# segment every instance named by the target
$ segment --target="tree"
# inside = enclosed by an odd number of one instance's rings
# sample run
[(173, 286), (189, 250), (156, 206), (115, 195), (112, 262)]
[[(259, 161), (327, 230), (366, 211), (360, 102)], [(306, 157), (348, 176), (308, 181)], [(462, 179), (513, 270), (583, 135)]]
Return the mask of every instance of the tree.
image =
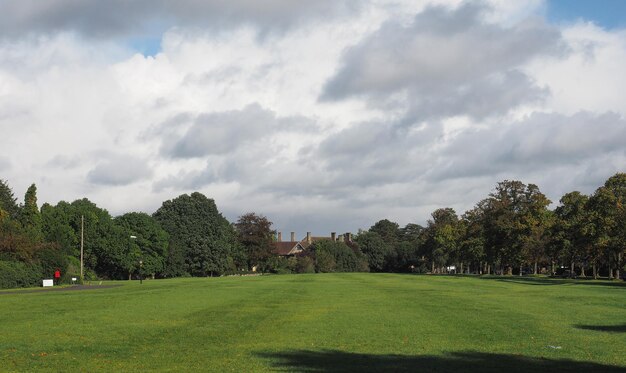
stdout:
[[(589, 230), (587, 226), (589, 221), (589, 217), (587, 207), (589, 197), (577, 191), (566, 193), (560, 200), (560, 204), (555, 210), (555, 220), (552, 232), (552, 239), (558, 248), (561, 257), (565, 259), (570, 266), (572, 275), (574, 272), (574, 267), (576, 263), (581, 263), (581, 275), (584, 275), (584, 263), (587, 259), (590, 250), (591, 242), (588, 234)], [(595, 274), (595, 262), (594, 264), (594, 276)]]
[(239, 242), (244, 248), (246, 254), (248, 270), (258, 265), (262, 270), (270, 257), (272, 257), (274, 248), (273, 239), (276, 230), (272, 230), (272, 222), (268, 220), (265, 216), (251, 212), (240, 216), (235, 225)]
[[(537, 186), (533, 184), (526, 185), (519, 181), (512, 181), (506, 180), (497, 184), (495, 191), (491, 193), (486, 204), (485, 233), (486, 244), (490, 258), (494, 263), (498, 262), (506, 270), (508, 275), (512, 275), (512, 268), (529, 261), (529, 252), (537, 248), (538, 240), (545, 228), (547, 206), (551, 203), (539, 190)], [(535, 252), (530, 256), (539, 257)]]
[(436, 210), (431, 214), (432, 218), (428, 223), (426, 230), (425, 254), (430, 258), (431, 264), (431, 273), (442, 272), (444, 267), (448, 264), (450, 257), (454, 255), (458, 247), (460, 236), (460, 227), (458, 218), (453, 208), (441, 208)]
[[(148, 275), (154, 278), (163, 274), (165, 266), (168, 250), (169, 237), (167, 233), (152, 216), (144, 213), (130, 212), (118, 217), (114, 219), (115, 223), (126, 231), (128, 236), (132, 236), (136, 237), (132, 242), (133, 247), (138, 251), (139, 258), (143, 262), (141, 277)], [(134, 267), (135, 263), (133, 263), (130, 269)]]
[(459, 259), (461, 262), (461, 272), (463, 272), (463, 263), (467, 263), (467, 273), (471, 272), (471, 268), (472, 264), (476, 264), (480, 274), (482, 274), (482, 264), (486, 257), (484, 219), (485, 221), (485, 211), (487, 207), (485, 201), (481, 201), (472, 209), (465, 212), (462, 217), (460, 222), (461, 226), (461, 235), (459, 251)]
[(79, 244), (79, 233), (72, 226), (72, 206), (68, 203), (64, 201), (60, 201), (55, 207), (45, 202), (41, 208), (42, 232), (45, 241), (57, 244), (61, 251), (67, 255), (71, 255), (76, 257), (80, 254), (78, 250)]
[(37, 189), (35, 184), (32, 184), (27, 190), (24, 200), (24, 205), (20, 212), (20, 221), (22, 225), (33, 239), (40, 242), (43, 238), (42, 231), (42, 224), (40, 212), (37, 203)]
[(353, 250), (343, 242), (335, 241), (326, 239), (315, 242), (310, 249), (314, 254), (315, 258), (315, 266), (317, 272), (351, 272), (366, 271), (368, 267), (364, 265), (366, 258), (359, 252)]
[(197, 276), (205, 276), (224, 273), (235, 269), (237, 264), (235, 260), (240, 256), (236, 232), (229, 222), (220, 214), (214, 201), (195, 191), (190, 195), (184, 194), (172, 200), (165, 201), (153, 216), (170, 236), (170, 255), (168, 259), (166, 271), (169, 276), (178, 276), (186, 274)]
[(13, 192), (6, 181), (0, 179), (0, 216), (5, 215), (14, 219), (18, 218), (19, 211), (19, 207), (17, 203), (17, 200), (14, 196)]
[(405, 244), (402, 248), (399, 247), (402, 237), (402, 232), (399, 228), (398, 224), (387, 219), (383, 219), (375, 223), (369, 230), (371, 232), (376, 233), (382, 238), (385, 243), (387, 248), (387, 252), (384, 259), (383, 270), (391, 272), (400, 269), (406, 270), (400, 262), (399, 254), (399, 250), (404, 250), (407, 248)]
[[(620, 270), (623, 265), (622, 260), (626, 244), (626, 226), (623, 221), (626, 221), (626, 173), (617, 173), (608, 179), (603, 186), (599, 188), (590, 199), (589, 203), (594, 227), (594, 242), (596, 250), (603, 251), (606, 255), (609, 273), (609, 278), (620, 278)], [(612, 273), (615, 267), (615, 275)]]
[(387, 242), (385, 242), (379, 234), (375, 232), (360, 232), (356, 238), (356, 242), (360, 250), (366, 256), (369, 267), (371, 271), (379, 272), (383, 270), (385, 263), (385, 259), (388, 255), (390, 251), (390, 248)]

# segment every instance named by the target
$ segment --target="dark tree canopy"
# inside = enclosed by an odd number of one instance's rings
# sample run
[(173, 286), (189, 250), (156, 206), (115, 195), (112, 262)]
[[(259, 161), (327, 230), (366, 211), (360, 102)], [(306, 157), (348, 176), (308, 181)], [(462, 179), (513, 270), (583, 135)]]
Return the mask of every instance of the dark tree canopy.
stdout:
[(360, 249), (367, 258), (370, 270), (378, 272), (384, 269), (386, 259), (391, 251), (390, 246), (377, 232), (368, 232), (361, 232), (356, 238), (356, 241)]
[(247, 259), (247, 263), (248, 269), (257, 266), (264, 267), (264, 265), (273, 254), (273, 239), (275, 232), (272, 228), (272, 222), (268, 220), (265, 216), (256, 214), (252, 212), (240, 216), (238, 220), (234, 225), (237, 232), (237, 236), (240, 243), (244, 248)]

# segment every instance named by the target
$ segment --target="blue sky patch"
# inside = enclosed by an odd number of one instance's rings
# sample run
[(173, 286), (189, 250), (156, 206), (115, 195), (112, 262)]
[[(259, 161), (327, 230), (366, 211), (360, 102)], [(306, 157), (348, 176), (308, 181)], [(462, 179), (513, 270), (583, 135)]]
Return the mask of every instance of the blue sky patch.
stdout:
[(607, 29), (626, 28), (626, 0), (547, 0), (547, 17), (550, 22), (555, 23), (566, 23), (575, 22), (580, 19), (591, 21), (597, 25)]

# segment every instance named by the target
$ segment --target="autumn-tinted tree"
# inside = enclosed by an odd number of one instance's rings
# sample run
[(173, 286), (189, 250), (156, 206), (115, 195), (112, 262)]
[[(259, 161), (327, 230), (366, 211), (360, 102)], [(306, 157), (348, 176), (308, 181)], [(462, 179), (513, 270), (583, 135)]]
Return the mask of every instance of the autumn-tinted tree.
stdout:
[(256, 214), (252, 212), (241, 215), (235, 225), (239, 242), (243, 247), (245, 251), (247, 260), (247, 267), (250, 269), (256, 266), (263, 270), (269, 258), (272, 257), (274, 248), (273, 239), (275, 232), (272, 228), (272, 222), (268, 220), (265, 216)]

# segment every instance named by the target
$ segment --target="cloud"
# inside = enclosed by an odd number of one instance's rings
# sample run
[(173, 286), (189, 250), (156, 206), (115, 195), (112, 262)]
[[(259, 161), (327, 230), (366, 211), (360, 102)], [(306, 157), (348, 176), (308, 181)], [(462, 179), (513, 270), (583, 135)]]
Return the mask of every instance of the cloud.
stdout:
[(327, 81), (321, 96), (322, 101), (335, 101), (353, 97), (365, 97), (372, 104), (386, 108), (396, 105), (405, 107), (415, 120), (449, 116), (466, 115), (476, 118), (482, 118), (495, 114), (503, 114), (522, 104), (536, 102), (545, 96), (547, 90), (538, 86), (520, 67), (535, 58), (561, 55), (565, 50), (559, 31), (538, 19), (526, 19), (509, 27), (485, 22), (485, 14), (490, 9), (479, 3), (467, 2), (454, 9), (441, 6), (429, 7), (419, 14), (407, 25), (394, 21), (388, 21), (377, 31), (344, 52), (340, 69)]
[(322, 0), (314, 1), (272, 0), (260, 2), (255, 0), (210, 0), (206, 1), (182, 0), (174, 2), (163, 0), (136, 0), (132, 1), (120, 0), (99, 1), (53, 0), (43, 2), (36, 0), (5, 0), (0, 3), (0, 36), (15, 37), (30, 33), (46, 33), (64, 31), (74, 31), (89, 37), (104, 38), (128, 35), (144, 35), (162, 31), (173, 26), (197, 27), (207, 29), (229, 29), (242, 25), (249, 25), (257, 27), (263, 31), (287, 29), (311, 19), (332, 17), (338, 14), (355, 11), (358, 7), (358, 1), (344, 1)]
[(113, 155), (97, 164), (92, 170), (88, 172), (87, 177), (88, 181), (94, 184), (113, 186), (122, 186), (146, 179), (151, 177), (153, 173), (151, 169), (144, 160), (132, 156), (124, 155)]
[(231, 153), (253, 141), (263, 141), (277, 131), (288, 131), (300, 130), (312, 126), (312, 121), (305, 118), (289, 117), (279, 118), (274, 112), (264, 109), (259, 104), (251, 104), (240, 110), (210, 113), (200, 115), (182, 137), (170, 142), (166, 139), (162, 148), (162, 153), (177, 158), (190, 158)]
[(0, 171), (8, 170), (11, 166), (11, 163), (9, 159), (5, 157), (1, 156), (0, 157)]
[[(514, 179), (535, 183), (554, 200), (573, 188), (589, 193), (616, 171), (624, 171), (624, 144), (626, 40), (623, 31), (601, 29), (589, 24), (549, 25), (542, 17), (540, 0), (517, 2), (490, 0), (487, 5), (450, 0), (381, 0), (352, 2), (248, 1), (110, 1), (52, 0), (48, 2), (0, 0), (0, 162), (1, 176), (19, 191), (36, 181), (42, 203), (86, 197), (116, 214), (131, 211), (154, 212), (164, 200), (197, 190), (214, 199), (231, 220), (249, 210), (267, 214), (281, 230), (324, 232), (366, 228), (379, 218), (423, 224), (434, 209), (449, 205), (460, 213), (487, 195), (499, 180)], [(159, 53), (148, 57), (129, 49), (129, 39), (153, 38), (161, 44)]]
[(597, 114), (586, 112), (580, 112), (570, 116), (554, 113), (535, 113), (524, 119), (507, 125), (500, 124), (482, 129), (471, 129), (463, 132), (447, 144), (442, 153), (442, 159), (446, 160), (433, 168), (432, 177), (441, 180), (456, 178), (475, 177), (482, 175), (495, 175), (511, 172), (546, 172), (555, 167), (575, 167), (592, 162), (600, 157), (616, 153), (620, 156), (625, 156), (623, 145), (626, 141), (626, 119), (620, 115), (612, 112)]

